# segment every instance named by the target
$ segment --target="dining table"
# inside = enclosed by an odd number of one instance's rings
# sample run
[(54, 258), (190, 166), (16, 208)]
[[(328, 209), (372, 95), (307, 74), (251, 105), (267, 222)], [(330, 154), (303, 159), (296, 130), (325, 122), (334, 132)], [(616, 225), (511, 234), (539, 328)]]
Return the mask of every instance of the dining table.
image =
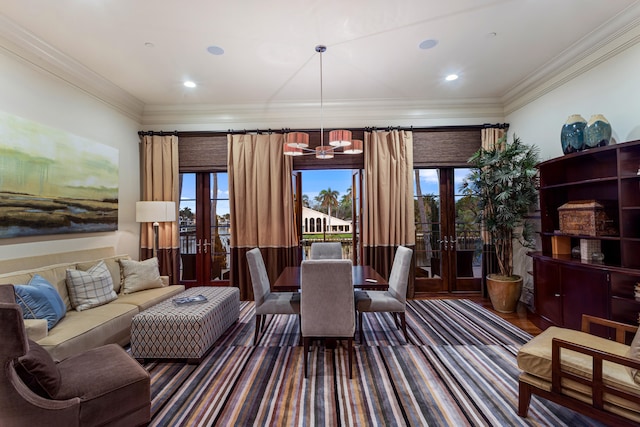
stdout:
[[(358, 289), (377, 290), (388, 290), (388, 281), (376, 271), (373, 267), (365, 265), (355, 265), (352, 267), (353, 281), (353, 287)], [(297, 291), (300, 289), (301, 275), (301, 266), (290, 266), (285, 268), (273, 284), (273, 291)]]

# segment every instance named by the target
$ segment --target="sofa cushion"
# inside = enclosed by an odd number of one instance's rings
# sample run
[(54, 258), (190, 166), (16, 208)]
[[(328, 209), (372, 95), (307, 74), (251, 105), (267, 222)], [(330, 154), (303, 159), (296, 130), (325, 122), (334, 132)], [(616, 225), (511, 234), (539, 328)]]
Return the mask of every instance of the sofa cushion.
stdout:
[(138, 306), (141, 311), (146, 309), (180, 293), (186, 288), (182, 285), (172, 285), (164, 287), (144, 290), (129, 294), (121, 294), (116, 301), (115, 301), (110, 304), (130, 304)]
[(117, 296), (113, 289), (113, 283), (111, 275), (105, 263), (101, 261), (86, 271), (67, 269), (67, 285), (72, 306), (78, 311), (82, 311), (87, 309), (105, 304), (116, 299)]
[(158, 267), (158, 259), (155, 257), (143, 261), (123, 260), (119, 260), (122, 267), (123, 281), (123, 293), (128, 294), (147, 289), (159, 288), (163, 286)]
[(113, 282), (113, 287), (116, 294), (120, 292), (122, 281), (121, 267), (119, 261), (121, 259), (129, 260), (131, 258), (127, 255), (118, 255), (116, 256), (109, 257), (102, 259), (98, 259), (90, 261), (84, 262), (80, 262), (75, 266), (79, 270), (86, 271), (97, 264), (101, 261), (104, 261), (111, 275)]
[(60, 373), (53, 359), (46, 350), (32, 340), (29, 340), (29, 349), (25, 355), (20, 357), (16, 360), (15, 367), (17, 373), (25, 384), (35, 393), (45, 398), (54, 398), (60, 389), (61, 381)]
[(26, 286), (15, 286), (14, 290), (16, 297), (16, 301), (22, 310), (24, 319), (45, 319), (47, 322), (47, 329), (53, 328), (66, 313), (66, 307), (59, 294), (55, 288), (46, 280), (41, 275), (35, 274)]
[(139, 311), (138, 307), (130, 304), (117, 304), (114, 302), (79, 312), (72, 310), (62, 319), (56, 327), (49, 331), (48, 336), (38, 341), (41, 346), (47, 350), (55, 360), (62, 360), (72, 355), (110, 343), (116, 343), (122, 346), (129, 344), (132, 319)]

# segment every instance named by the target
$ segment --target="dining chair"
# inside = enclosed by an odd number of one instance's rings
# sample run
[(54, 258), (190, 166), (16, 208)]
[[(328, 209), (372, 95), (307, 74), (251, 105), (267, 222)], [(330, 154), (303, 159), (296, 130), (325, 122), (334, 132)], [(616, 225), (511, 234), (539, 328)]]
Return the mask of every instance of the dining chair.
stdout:
[(358, 314), (358, 324), (360, 336), (360, 343), (363, 344), (363, 313), (368, 312), (388, 312), (393, 314), (395, 324), (398, 326), (397, 316), (399, 315), (401, 321), (401, 325), (406, 342), (408, 342), (405, 313), (406, 309), (406, 297), (408, 278), (412, 260), (413, 251), (407, 247), (399, 246), (396, 251), (389, 279), (389, 286), (387, 291), (377, 291), (363, 290), (355, 291), (354, 295), (356, 307)]
[(353, 340), (355, 332), (355, 314), (352, 269), (352, 260), (304, 260), (301, 265), (301, 327), (302, 331), (305, 379), (307, 375), (308, 353), (312, 338), (330, 338), (338, 340), (347, 340), (347, 345), (349, 372), (349, 377), (352, 378), (352, 366)]
[(254, 340), (254, 346), (258, 341), (259, 332), (263, 329), (266, 315), (285, 314), (293, 314), (297, 315), (300, 323), (300, 294), (297, 292), (271, 292), (270, 284), (263, 258), (259, 248), (254, 248), (246, 253), (250, 273), (255, 303), (255, 320), (256, 326)]
[(315, 242), (311, 244), (310, 259), (342, 259), (342, 246), (341, 242)]

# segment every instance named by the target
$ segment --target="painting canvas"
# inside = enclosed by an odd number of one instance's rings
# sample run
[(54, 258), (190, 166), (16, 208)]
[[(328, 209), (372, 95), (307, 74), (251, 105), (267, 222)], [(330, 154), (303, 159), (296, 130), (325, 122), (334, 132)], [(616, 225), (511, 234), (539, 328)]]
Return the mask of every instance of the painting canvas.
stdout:
[(0, 238), (53, 234), (113, 231), (117, 230), (118, 208), (118, 150), (114, 148), (18, 117), (0, 112)]

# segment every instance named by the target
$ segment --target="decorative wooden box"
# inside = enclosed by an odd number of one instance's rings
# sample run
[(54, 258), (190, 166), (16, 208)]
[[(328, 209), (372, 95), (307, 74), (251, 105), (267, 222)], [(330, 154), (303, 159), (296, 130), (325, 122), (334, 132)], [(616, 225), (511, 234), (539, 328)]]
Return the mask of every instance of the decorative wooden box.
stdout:
[(564, 204), (558, 208), (559, 218), (559, 226), (561, 233), (566, 234), (590, 236), (597, 236), (614, 235), (617, 233), (612, 225), (612, 221), (608, 219), (603, 205), (594, 200), (583, 200), (581, 201), (572, 201)]

